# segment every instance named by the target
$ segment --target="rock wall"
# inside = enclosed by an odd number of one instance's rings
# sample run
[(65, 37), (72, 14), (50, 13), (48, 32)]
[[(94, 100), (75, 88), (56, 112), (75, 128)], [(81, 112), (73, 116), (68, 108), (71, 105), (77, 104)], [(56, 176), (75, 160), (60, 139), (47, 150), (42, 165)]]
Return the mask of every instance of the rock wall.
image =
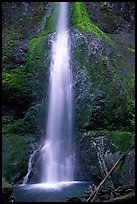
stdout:
[[(76, 177), (82, 180), (103, 179), (107, 173), (121, 156), (134, 142), (134, 113), (135, 109), (134, 104), (134, 51), (132, 52), (129, 44), (118, 43), (111, 35), (107, 35), (92, 23), (89, 23), (89, 16), (86, 9), (82, 3), (74, 3), (72, 13), (72, 23), (74, 28), (71, 32), (72, 56), (71, 66), (73, 73), (74, 106), (74, 124), (76, 159)], [(111, 186), (116, 185), (134, 184), (135, 169), (134, 162), (134, 151), (128, 155), (133, 165), (131, 167), (128, 160), (124, 163), (123, 167), (119, 167), (111, 177), (107, 185)], [(88, 9), (93, 10), (96, 4), (90, 2), (88, 3)], [(92, 15), (99, 10), (96, 9)], [(101, 18), (97, 12), (98, 18)], [(109, 27), (109, 24), (104, 24)]]
[(91, 20), (103, 31), (110, 34), (115, 33), (119, 33), (125, 30), (129, 32), (131, 32), (131, 30), (135, 29), (135, 3), (133, 2), (96, 2), (92, 3), (90, 2), (86, 2), (86, 5), (87, 11), (89, 14)]
[(41, 138), (44, 134), (45, 117), (47, 104), (48, 88), (49, 60), (50, 40), (48, 40), (49, 34), (53, 32), (53, 28), (56, 20), (56, 12), (53, 12), (53, 8), (55, 4), (44, 2), (15, 2), (11, 3), (7, 2), (3, 2), (3, 28), (2, 33), (3, 37), (2, 46), (3, 50), (2, 61), (3, 65), (2, 88), (2, 97), (3, 105), (2, 109), (3, 115), (2, 119), (3, 149), (2, 147), (3, 153), (3, 176), (10, 182), (22, 182), (24, 177), (27, 173), (29, 157), (32, 152), (32, 144), (37, 148), (37, 145), (40, 145)]

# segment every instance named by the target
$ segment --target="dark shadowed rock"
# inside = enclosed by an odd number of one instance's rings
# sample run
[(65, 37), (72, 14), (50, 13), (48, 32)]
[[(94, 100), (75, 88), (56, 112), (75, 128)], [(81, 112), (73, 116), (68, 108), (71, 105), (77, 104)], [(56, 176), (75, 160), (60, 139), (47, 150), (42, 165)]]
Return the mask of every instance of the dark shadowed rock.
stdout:
[(10, 196), (11, 198), (12, 189), (12, 185), (8, 183), (5, 179), (6, 178), (2, 178), (2, 201), (5, 202), (9, 202)]
[(21, 49), (25, 54), (28, 50), (28, 45), (27, 44), (23, 44), (23, 47), (22, 45)]

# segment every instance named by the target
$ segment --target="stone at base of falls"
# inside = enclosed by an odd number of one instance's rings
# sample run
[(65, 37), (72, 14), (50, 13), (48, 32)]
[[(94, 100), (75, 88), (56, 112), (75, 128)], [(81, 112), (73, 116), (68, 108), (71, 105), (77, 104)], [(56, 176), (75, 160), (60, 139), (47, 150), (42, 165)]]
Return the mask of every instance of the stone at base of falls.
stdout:
[[(90, 131), (83, 133), (84, 134), (80, 133), (77, 135), (77, 143), (76, 141), (77, 146), (75, 146), (75, 150), (77, 161), (75, 171), (76, 175), (82, 180), (87, 180), (87, 181), (91, 180), (98, 179), (99, 182), (101, 182), (105, 176), (112, 167), (130, 146), (130, 145), (134, 143), (134, 137), (135, 136), (130, 133), (123, 132), (119, 131), (107, 131), (103, 130), (105, 131)], [(110, 174), (110, 179), (105, 182), (103, 186), (108, 187), (110, 187), (110, 181), (113, 181), (114, 185), (118, 186), (133, 185), (135, 184), (135, 151), (133, 148), (133, 150), (129, 152), (125, 161), (121, 164), (115, 170), (111, 176)]]
[(67, 202), (83, 202), (80, 198), (76, 197), (71, 197), (73, 198), (69, 198), (68, 197)]
[(32, 164), (32, 168), (30, 173), (28, 179), (27, 183), (32, 184), (36, 183), (40, 183), (41, 181), (41, 177), (40, 172), (42, 171), (41, 169), (41, 165), (42, 159), (41, 150), (42, 148), (40, 144), (38, 144), (39, 147), (33, 157)]
[(5, 179), (6, 178), (2, 178), (2, 201), (5, 202), (9, 202), (13, 188), (11, 184), (8, 183)]

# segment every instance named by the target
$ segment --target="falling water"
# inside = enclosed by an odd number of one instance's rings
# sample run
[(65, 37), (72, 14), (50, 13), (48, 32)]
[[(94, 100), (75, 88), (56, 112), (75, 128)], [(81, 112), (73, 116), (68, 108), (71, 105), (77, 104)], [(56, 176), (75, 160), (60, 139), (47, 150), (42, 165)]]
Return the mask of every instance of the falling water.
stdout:
[(71, 73), (69, 61), (70, 59), (70, 42), (69, 33), (67, 29), (67, 25), (68, 7), (69, 2), (59, 2), (59, 13), (56, 31), (56, 37), (52, 44), (52, 53), (50, 71), (50, 80), (49, 97), (49, 101), (48, 118), (46, 130), (46, 139), (45, 144), (42, 151), (43, 157), (43, 166), (42, 183), (45, 182), (49, 183), (53, 182), (68, 181), (73, 181), (73, 159), (71, 139), (72, 119), (72, 90), (71, 92), (72, 82)]
[(30, 156), (28, 164), (28, 170), (27, 174), (24, 178), (23, 180), (23, 184), (27, 184), (28, 182), (29, 176), (32, 170), (32, 167), (35, 155), (38, 150), (36, 148), (35, 152), (34, 150)]

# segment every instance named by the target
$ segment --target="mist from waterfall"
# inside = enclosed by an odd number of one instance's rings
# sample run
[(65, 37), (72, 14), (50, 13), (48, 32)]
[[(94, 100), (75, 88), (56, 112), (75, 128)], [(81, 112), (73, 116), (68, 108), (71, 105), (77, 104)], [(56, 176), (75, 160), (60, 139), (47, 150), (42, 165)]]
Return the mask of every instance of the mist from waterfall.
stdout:
[(42, 150), (43, 157), (42, 166), (43, 171), (42, 174), (42, 178), (41, 182), (43, 183), (47, 182), (48, 183), (66, 181), (73, 181), (73, 160), (72, 137), (72, 79), (70, 67), (70, 39), (68, 30), (68, 10), (69, 2), (59, 2), (59, 12), (55, 38), (52, 43), (52, 50), (50, 70), (50, 75), (49, 98), (48, 117), (46, 129), (46, 139), (45, 144)]

